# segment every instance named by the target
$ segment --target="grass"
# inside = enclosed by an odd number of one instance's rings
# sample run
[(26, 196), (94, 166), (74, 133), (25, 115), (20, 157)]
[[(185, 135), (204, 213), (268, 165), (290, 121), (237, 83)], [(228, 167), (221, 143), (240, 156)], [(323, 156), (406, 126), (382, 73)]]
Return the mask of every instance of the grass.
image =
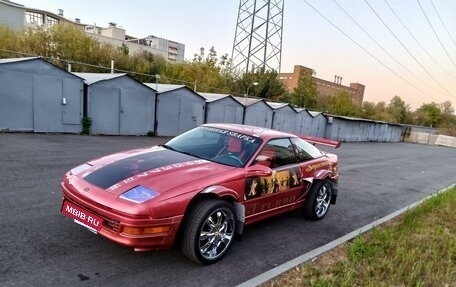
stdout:
[(313, 286), (317, 287), (344, 286), (456, 286), (456, 187), (446, 192), (438, 195), (391, 221), (332, 250), (309, 262), (299, 266), (262, 285), (264, 286)]

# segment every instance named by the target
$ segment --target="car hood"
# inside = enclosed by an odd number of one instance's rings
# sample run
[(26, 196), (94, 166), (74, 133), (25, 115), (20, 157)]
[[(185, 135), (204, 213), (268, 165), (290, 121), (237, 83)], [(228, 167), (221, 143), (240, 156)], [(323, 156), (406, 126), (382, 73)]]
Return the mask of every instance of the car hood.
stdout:
[(112, 193), (119, 195), (132, 188), (141, 185), (151, 189), (161, 194), (183, 185), (234, 169), (234, 167), (224, 165), (212, 162), (192, 156), (160, 147), (154, 147), (152, 148), (130, 151), (107, 156), (87, 163), (92, 167), (77, 176), (93, 185)]

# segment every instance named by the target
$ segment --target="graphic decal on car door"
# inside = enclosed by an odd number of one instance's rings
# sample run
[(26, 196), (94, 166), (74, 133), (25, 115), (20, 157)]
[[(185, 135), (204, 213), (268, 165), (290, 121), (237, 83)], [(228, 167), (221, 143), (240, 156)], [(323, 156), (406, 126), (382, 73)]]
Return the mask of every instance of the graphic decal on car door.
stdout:
[(268, 195), (271, 194), (289, 190), (289, 189), (302, 185), (302, 181), (301, 174), (299, 167), (295, 165), (295, 167), (289, 169), (279, 170), (273, 170), (271, 176), (265, 177), (254, 177), (246, 179), (246, 194), (245, 192), (246, 199), (250, 199)]

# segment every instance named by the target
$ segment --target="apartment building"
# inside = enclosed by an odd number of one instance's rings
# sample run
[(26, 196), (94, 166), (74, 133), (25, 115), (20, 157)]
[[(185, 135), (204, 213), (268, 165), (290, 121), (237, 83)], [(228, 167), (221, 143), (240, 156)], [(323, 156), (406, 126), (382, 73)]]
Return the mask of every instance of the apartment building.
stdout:
[(90, 36), (94, 38), (101, 43), (105, 43), (119, 47), (126, 46), (131, 54), (139, 53), (144, 51), (161, 56), (170, 62), (184, 62), (185, 45), (181, 43), (158, 37), (151, 35), (144, 37), (136, 37), (126, 34), (126, 30), (113, 22), (109, 23), (106, 27), (102, 27), (95, 24), (83, 24), (79, 18), (72, 20), (64, 17), (64, 12), (61, 8), (55, 13), (38, 9), (26, 7), (24, 5), (7, 0), (0, 0), (0, 25), (5, 25), (15, 30), (20, 31), (29, 27), (49, 27), (56, 24), (65, 23), (76, 25), (82, 29)]

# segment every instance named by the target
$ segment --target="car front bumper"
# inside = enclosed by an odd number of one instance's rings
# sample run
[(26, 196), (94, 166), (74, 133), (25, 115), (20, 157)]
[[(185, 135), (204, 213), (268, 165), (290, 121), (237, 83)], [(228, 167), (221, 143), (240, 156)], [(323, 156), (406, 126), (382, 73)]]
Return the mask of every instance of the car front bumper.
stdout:
[[(171, 248), (184, 215), (160, 219), (154, 219), (149, 216), (141, 216), (125, 214), (79, 196), (78, 192), (70, 189), (63, 182), (60, 187), (62, 187), (63, 199), (89, 212), (102, 218), (103, 222), (102, 226), (97, 233), (106, 238), (122, 245), (134, 248), (135, 251), (143, 251), (165, 249)], [(150, 234), (131, 234), (124, 231), (133, 229), (160, 230)]]

